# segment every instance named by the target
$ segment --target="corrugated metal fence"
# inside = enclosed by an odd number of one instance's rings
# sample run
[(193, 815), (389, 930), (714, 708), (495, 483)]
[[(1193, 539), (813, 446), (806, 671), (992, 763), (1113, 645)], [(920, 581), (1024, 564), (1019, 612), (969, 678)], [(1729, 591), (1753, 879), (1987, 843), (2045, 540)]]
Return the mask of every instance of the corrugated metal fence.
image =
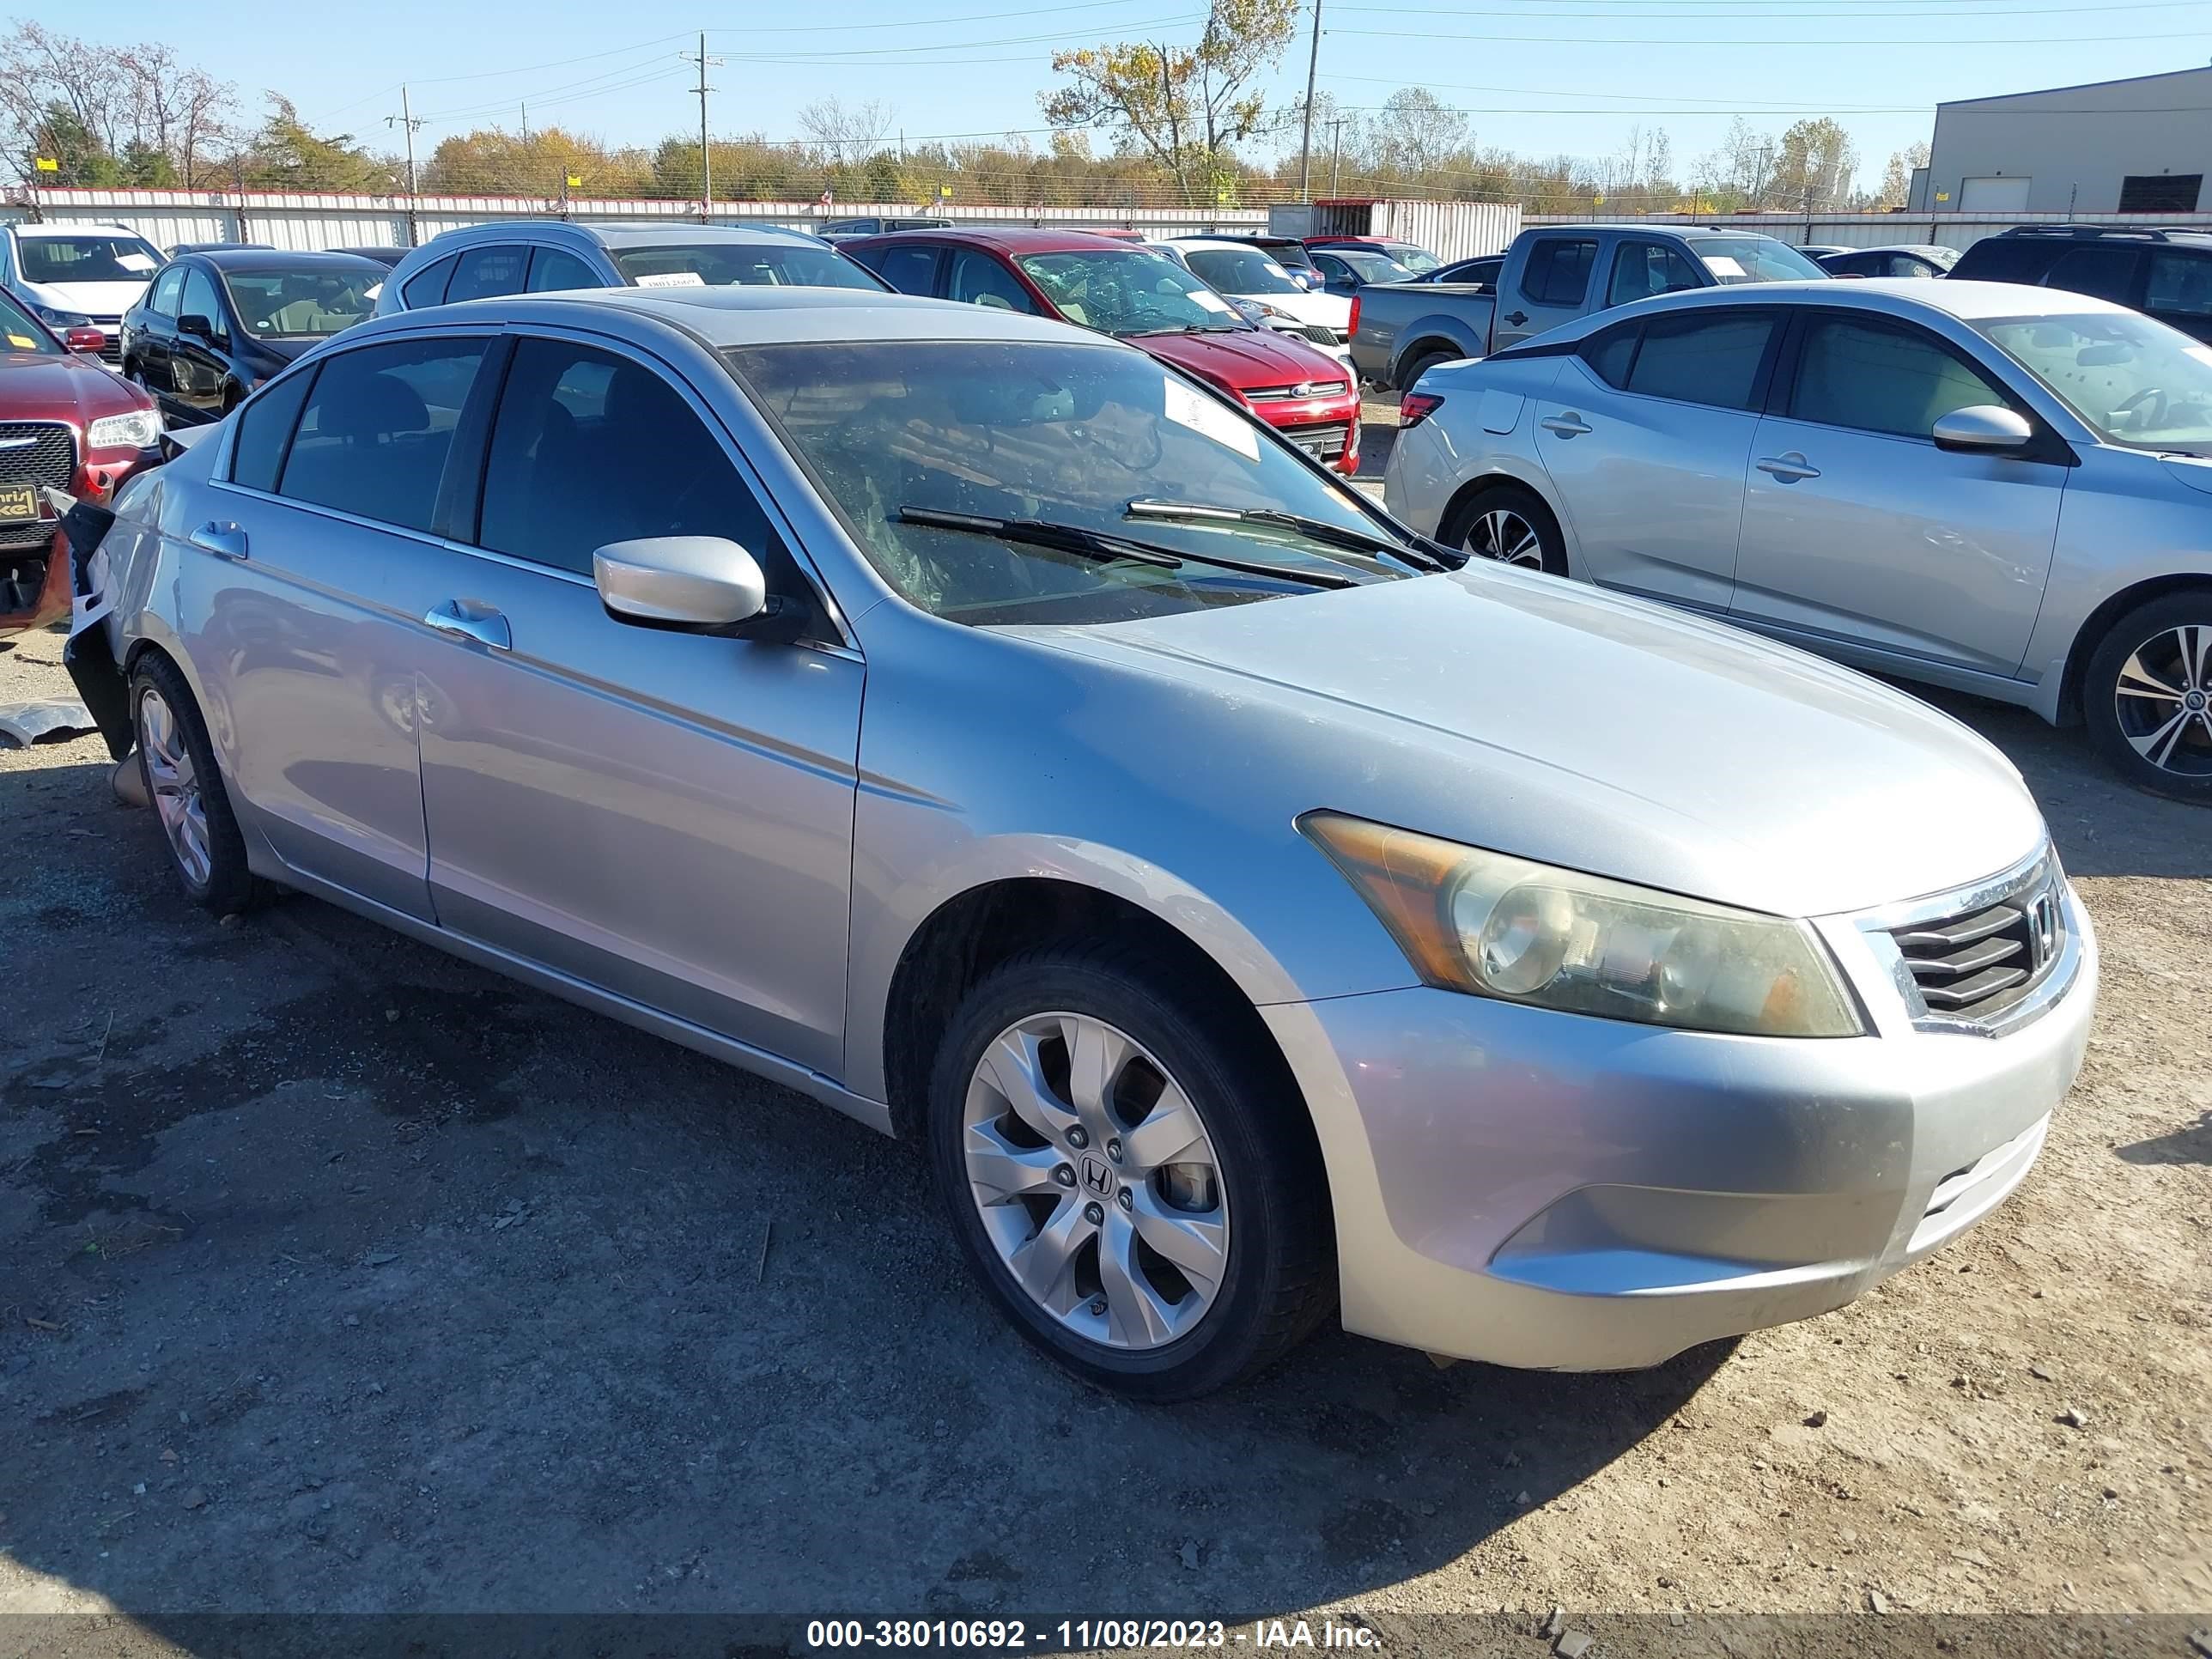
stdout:
[[(672, 227), (701, 222), (698, 203), (665, 200), (533, 198), (510, 197), (379, 196), (319, 193), (48, 189), (23, 193), (0, 209), (0, 217), (126, 225), (164, 249), (185, 242), (244, 240), (292, 250), (419, 243), (445, 230), (490, 221), (557, 216), (586, 222), (666, 221)], [(767, 222), (811, 229), (828, 220), (874, 215), (909, 217), (921, 210), (961, 223), (1136, 229), (1153, 236), (1212, 230), (1265, 231), (1266, 211), (1049, 208), (1028, 210), (954, 204), (920, 210), (907, 204), (838, 204), (830, 208), (798, 202), (716, 202), (710, 223)]]

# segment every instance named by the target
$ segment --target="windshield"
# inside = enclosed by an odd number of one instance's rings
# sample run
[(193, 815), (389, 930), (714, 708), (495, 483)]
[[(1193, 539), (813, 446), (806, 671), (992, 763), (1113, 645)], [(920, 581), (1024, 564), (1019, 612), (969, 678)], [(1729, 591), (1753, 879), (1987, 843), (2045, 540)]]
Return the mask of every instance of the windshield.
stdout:
[(1443, 262), (1430, 252), (1415, 245), (1398, 243), (1386, 245), (1382, 251), (1385, 255), (1413, 273), (1419, 274), (1440, 268)]
[(1192, 270), (1208, 284), (1225, 294), (1256, 295), (1302, 293), (1305, 291), (1274, 258), (1256, 249), (1191, 249), (1184, 253)]
[(1338, 251), (1337, 256), (1353, 270), (1364, 283), (1389, 283), (1411, 281), (1416, 273), (1408, 266), (1382, 253), (1356, 251)]
[(62, 349), (46, 329), (33, 319), (4, 292), (0, 292), (0, 336), (9, 351), (44, 356), (62, 355)]
[(1093, 250), (1025, 256), (1017, 262), (1065, 319), (1118, 336), (1191, 330), (1241, 330), (1245, 326), (1225, 300), (1166, 256), (1133, 247), (1127, 250)]
[(2147, 449), (2212, 455), (2212, 347), (2140, 313), (2118, 312), (1974, 321), (1970, 325), (2027, 370), (2107, 442)]
[(370, 316), (374, 307), (374, 294), (386, 274), (379, 270), (230, 270), (222, 274), (234, 308), (248, 335), (258, 339), (320, 338), (333, 335)]
[(830, 247), (775, 243), (752, 244), (713, 243), (703, 245), (678, 245), (609, 250), (614, 263), (627, 282), (640, 287), (752, 285), (798, 285), (884, 290), (885, 286), (863, 268)]
[(162, 262), (157, 250), (143, 239), (125, 234), (88, 234), (85, 235), (20, 236), (16, 244), (23, 279), (37, 284), (56, 284), (145, 282)]
[[(724, 354), (842, 514), (860, 547), (886, 580), (912, 603), (940, 617), (972, 624), (1105, 623), (1313, 592), (1297, 571), (1357, 580), (1395, 579), (1406, 572), (1286, 527), (1158, 520), (1128, 514), (1133, 500), (1171, 501), (1285, 512), (1386, 538), (1389, 526), (1249, 417), (1137, 351), (1080, 341), (842, 342), (735, 347)], [(1100, 559), (959, 528), (901, 522), (902, 509), (1046, 523), (1139, 542), (1183, 560)], [(1284, 568), (1285, 577), (1224, 569), (1201, 562), (1209, 554)]]
[(1738, 238), (1698, 237), (1687, 245), (1722, 285), (1828, 277), (1828, 272), (1794, 247), (1771, 237), (1748, 236)]

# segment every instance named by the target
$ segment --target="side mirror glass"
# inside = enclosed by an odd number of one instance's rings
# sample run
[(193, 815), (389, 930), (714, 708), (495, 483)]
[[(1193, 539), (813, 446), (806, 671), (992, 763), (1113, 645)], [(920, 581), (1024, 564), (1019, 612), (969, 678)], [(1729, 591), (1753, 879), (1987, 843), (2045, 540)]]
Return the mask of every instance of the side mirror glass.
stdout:
[(2033, 434), (2028, 421), (2014, 410), (1999, 405), (1976, 405), (1956, 410), (1939, 418), (1931, 428), (1931, 438), (1939, 448), (1956, 452), (2000, 452), (2021, 448), (2031, 442)]
[(198, 313), (185, 313), (179, 317), (177, 325), (179, 332), (211, 341), (214, 335), (213, 325), (207, 316)]
[(764, 574), (754, 556), (733, 541), (712, 537), (662, 537), (619, 542), (599, 548), (593, 555), (594, 582), (606, 610), (618, 620), (653, 627), (702, 631), (731, 627), (762, 616), (769, 608)]

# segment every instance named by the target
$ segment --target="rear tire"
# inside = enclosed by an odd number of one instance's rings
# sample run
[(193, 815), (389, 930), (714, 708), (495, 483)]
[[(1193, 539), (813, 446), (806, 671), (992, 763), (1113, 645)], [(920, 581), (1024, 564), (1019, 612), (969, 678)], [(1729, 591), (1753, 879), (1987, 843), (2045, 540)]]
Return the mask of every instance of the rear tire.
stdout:
[(924, 1126), (928, 1160), (961, 1247), (979, 1281), (1023, 1336), (1083, 1380), (1133, 1398), (1164, 1402), (1201, 1395), (1257, 1371), (1304, 1340), (1332, 1311), (1334, 1291), (1332, 1218), (1317, 1150), (1301, 1105), (1273, 1063), (1237, 1037), (1233, 1010), (1146, 953), (1103, 941), (1045, 948), (1012, 958), (970, 990), (950, 1024), (932, 1073)]
[(2108, 763), (2138, 787), (2196, 804), (2212, 805), (2212, 589), (2198, 588), (2167, 595), (2137, 607), (2112, 623), (2088, 661), (2081, 689), (2083, 714), (2092, 744)]
[(168, 658), (151, 650), (142, 656), (130, 675), (130, 704), (141, 775), (161, 827), (170, 864), (189, 898), (218, 917), (245, 912), (265, 902), (274, 890), (254, 875), (248, 866), (243, 837), (233, 812), (204, 725), (184, 675)]
[(1430, 369), (1443, 363), (1460, 360), (1460, 354), (1451, 351), (1435, 350), (1424, 353), (1406, 366), (1400, 377), (1399, 388), (1401, 395), (1413, 390), (1422, 375)]
[(1510, 483), (1485, 489), (1453, 511), (1447, 532), (1438, 538), (1467, 552), (1471, 558), (1503, 563), (1538, 573), (1564, 577), (1570, 574), (1562, 532), (1547, 505), (1530, 489)]

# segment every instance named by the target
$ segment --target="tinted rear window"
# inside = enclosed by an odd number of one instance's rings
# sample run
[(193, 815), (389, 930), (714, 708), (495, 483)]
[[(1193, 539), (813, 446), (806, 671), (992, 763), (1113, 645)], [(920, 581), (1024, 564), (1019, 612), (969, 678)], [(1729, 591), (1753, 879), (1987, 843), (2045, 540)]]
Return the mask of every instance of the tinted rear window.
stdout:
[(246, 404), (240, 411), (232, 464), (232, 480), (249, 489), (274, 492), (288, 444), (314, 373), (307, 370), (285, 378)]
[(410, 278), (401, 288), (401, 297), (407, 309), (414, 309), (437, 305), (442, 301), (447, 283), (454, 267), (457, 256), (448, 256), (433, 263)]

